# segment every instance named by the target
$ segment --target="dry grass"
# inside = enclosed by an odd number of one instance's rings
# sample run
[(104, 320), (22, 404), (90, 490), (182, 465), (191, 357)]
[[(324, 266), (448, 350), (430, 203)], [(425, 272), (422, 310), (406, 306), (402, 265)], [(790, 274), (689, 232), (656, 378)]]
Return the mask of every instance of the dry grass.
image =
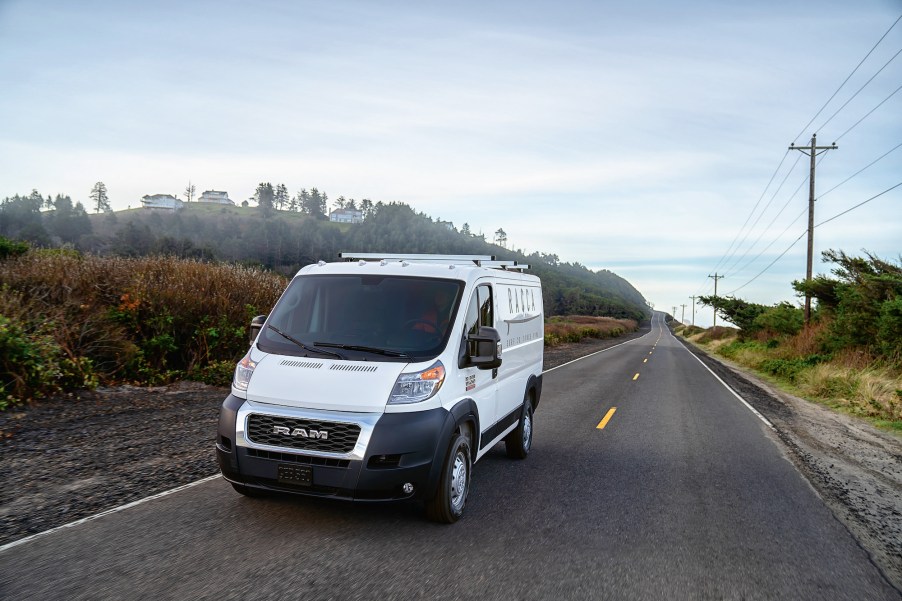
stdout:
[(629, 332), (637, 331), (638, 325), (636, 321), (629, 319), (618, 319), (606, 317), (584, 316), (556, 316), (548, 319), (545, 324), (545, 344), (550, 347), (569, 342), (578, 342), (587, 338), (596, 338), (601, 339), (617, 337)]
[(796, 382), (797, 389), (805, 396), (828, 401), (843, 408), (852, 414), (889, 421), (902, 422), (902, 375), (888, 368), (870, 368), (860, 369), (839, 365), (832, 362), (817, 365), (801, 373)]
[(739, 341), (736, 331), (695, 334), (686, 338), (711, 352), (722, 355), (775, 381), (793, 392), (811, 400), (820, 402), (854, 415), (869, 418), (895, 429), (902, 429), (902, 372), (896, 367), (879, 362), (871, 355), (862, 349), (848, 349), (832, 354), (823, 354), (822, 340), (827, 326), (816, 324), (798, 335), (780, 340), (762, 341)]
[(97, 374), (104, 380), (158, 381), (181, 376), (215, 361), (230, 361), (246, 347), (247, 328), (251, 315), (269, 310), (286, 286), (286, 278), (256, 269), (226, 264), (211, 264), (168, 257), (132, 258), (85, 256), (69, 251), (32, 251), (20, 257), (0, 262), (0, 314), (14, 321), (28, 334), (49, 331), (64, 355), (73, 358), (88, 358)]

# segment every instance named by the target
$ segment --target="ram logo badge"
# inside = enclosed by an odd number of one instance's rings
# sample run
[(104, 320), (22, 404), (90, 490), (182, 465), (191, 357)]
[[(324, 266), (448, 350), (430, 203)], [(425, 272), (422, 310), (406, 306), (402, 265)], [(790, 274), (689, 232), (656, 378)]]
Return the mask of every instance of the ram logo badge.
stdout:
[(322, 430), (317, 430), (301, 428), (294, 428), (293, 430), (284, 426), (274, 426), (272, 432), (275, 434), (281, 434), (289, 436), (324, 440), (328, 439), (328, 431)]

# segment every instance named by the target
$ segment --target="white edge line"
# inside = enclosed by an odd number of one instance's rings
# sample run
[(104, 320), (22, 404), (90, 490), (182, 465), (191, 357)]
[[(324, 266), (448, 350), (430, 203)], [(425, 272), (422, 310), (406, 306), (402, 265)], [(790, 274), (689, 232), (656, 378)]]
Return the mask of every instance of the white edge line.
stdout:
[(650, 331), (641, 337), (632, 339), (592, 353), (588, 354), (555, 367), (549, 369), (542, 372), (543, 375), (560, 368), (593, 356), (613, 349), (623, 345), (638, 341), (652, 333), (652, 329)]
[[(568, 361), (550, 369), (547, 369), (541, 373), (543, 376), (548, 373), (560, 368), (582, 360), (587, 359), (596, 355), (600, 353), (604, 353), (610, 350), (631, 342), (635, 342), (644, 338), (654, 332), (654, 328), (650, 326), (654, 326), (654, 319), (649, 323), (649, 327), (648, 331), (637, 338), (616, 344), (605, 349), (584, 355), (575, 359), (572, 361)], [(660, 339), (660, 336), (657, 338)]]
[(690, 351), (688, 347), (683, 342), (671, 334), (690, 355), (694, 358), (719, 382), (765, 424), (771, 429), (776, 431), (776, 429), (772, 423), (751, 405), (733, 389), (727, 384), (696, 355)]
[(104, 511), (66, 524), (41, 532), (23, 538), (0, 546), (0, 553), (20, 545), (61, 530), (78, 526), (87, 522), (134, 507), (141, 504), (167, 496), (212, 480), (220, 478), (221, 474), (217, 474), (168, 490), (119, 506)]

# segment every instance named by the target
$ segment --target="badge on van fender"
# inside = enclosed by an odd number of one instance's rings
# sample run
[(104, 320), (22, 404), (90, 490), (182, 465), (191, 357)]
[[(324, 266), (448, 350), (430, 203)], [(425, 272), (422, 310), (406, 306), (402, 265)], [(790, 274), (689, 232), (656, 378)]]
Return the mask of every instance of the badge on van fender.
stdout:
[(465, 391), (469, 391), (475, 388), (476, 384), (475, 382), (476, 378), (475, 374), (471, 375), (467, 375), (465, 378)]

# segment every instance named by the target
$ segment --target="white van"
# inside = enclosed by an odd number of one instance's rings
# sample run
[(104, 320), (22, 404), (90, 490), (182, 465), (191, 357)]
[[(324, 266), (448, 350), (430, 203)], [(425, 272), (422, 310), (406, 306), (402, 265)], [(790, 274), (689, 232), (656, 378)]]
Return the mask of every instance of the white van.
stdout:
[(487, 256), (400, 255), (340, 253), (346, 261), (306, 266), (297, 273), (269, 315), (253, 319), (251, 348), (237, 366), (230, 394), (222, 404), (216, 446), (222, 474), (238, 492), (251, 496), (274, 491), (356, 500), (424, 499), (429, 517), (441, 522), (454, 523), (464, 511), (473, 464), (503, 439), (508, 456), (521, 459), (529, 454), (533, 431), (533, 415), (541, 396), (544, 337), (541, 280), (522, 272), (529, 267)]

